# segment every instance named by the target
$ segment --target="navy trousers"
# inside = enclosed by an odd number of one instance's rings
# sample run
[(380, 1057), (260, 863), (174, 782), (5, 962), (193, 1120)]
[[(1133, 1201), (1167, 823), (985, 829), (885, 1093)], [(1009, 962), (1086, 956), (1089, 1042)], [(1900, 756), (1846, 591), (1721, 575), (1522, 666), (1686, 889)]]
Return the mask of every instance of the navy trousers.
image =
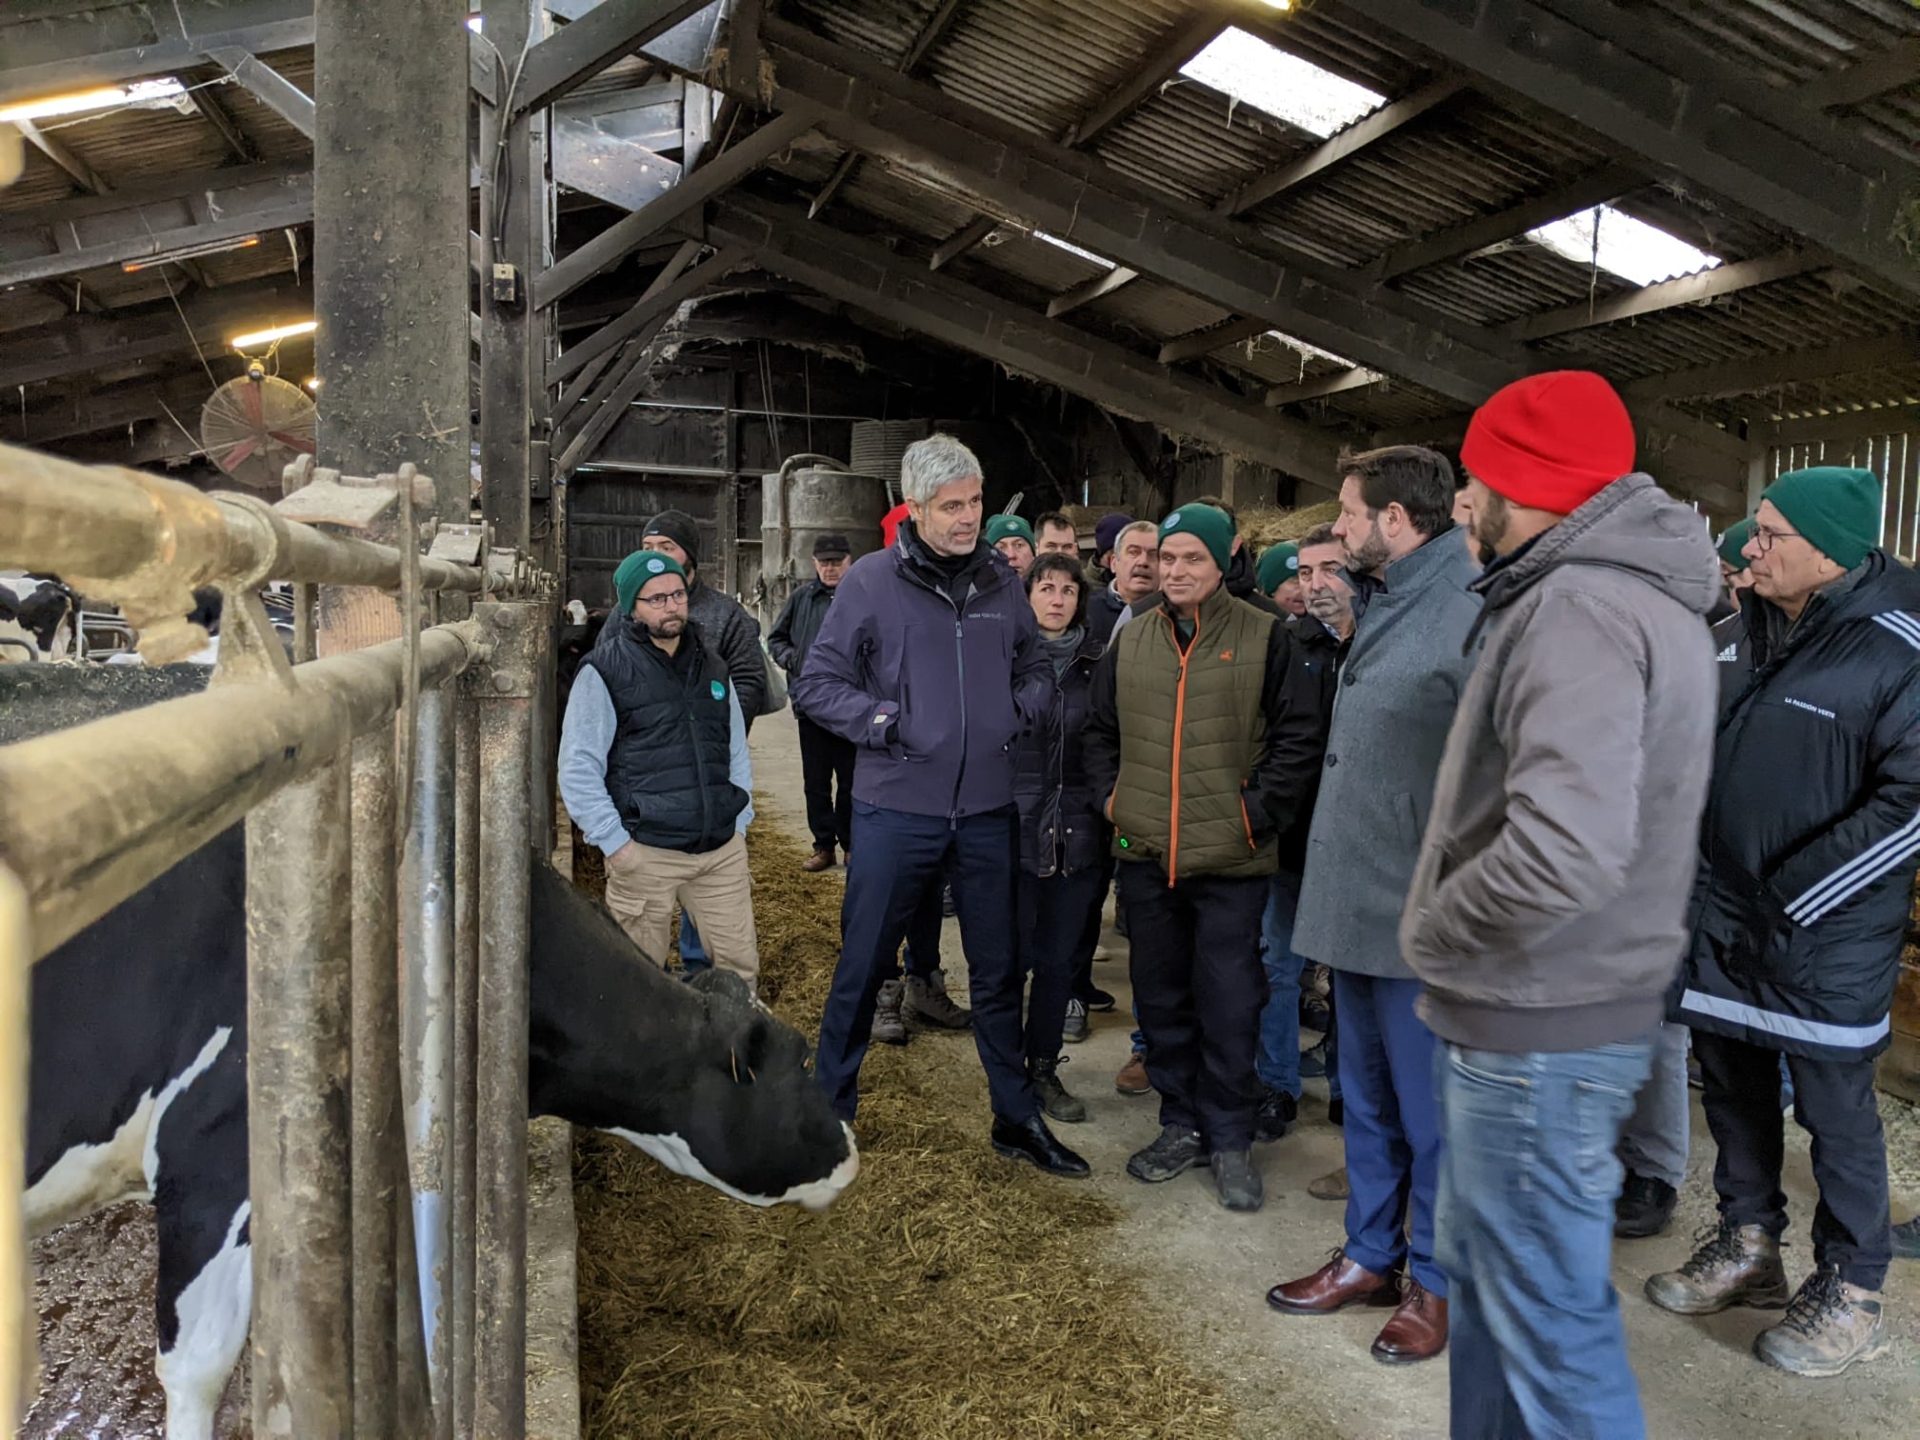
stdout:
[(1106, 877), (1102, 869), (1040, 877), (1024, 873), (1017, 875), (1019, 956), (1022, 971), (1032, 977), (1028, 1004), (1025, 1053), (1030, 1060), (1043, 1062), (1057, 1059), (1062, 1045), (1066, 1007), (1076, 988), (1079, 947), (1085, 926), (1085, 915), (1103, 893)]
[(1038, 1112), (1023, 1060), (1022, 981), (1010, 918), (1015, 912), (1016, 821), (1013, 807), (959, 820), (882, 809), (855, 801), (853, 822), (854, 856), (849, 868), (842, 919), (842, 951), (825, 1009), (817, 1051), (816, 1074), (837, 1113), (848, 1122), (856, 1117), (859, 1069), (868, 1048), (878, 988), (897, 973), (896, 956), (917, 910), (931, 892), (936, 911), (943, 868), (951, 884), (968, 964), (975, 1043), (988, 1079), (993, 1114), (1017, 1124)]

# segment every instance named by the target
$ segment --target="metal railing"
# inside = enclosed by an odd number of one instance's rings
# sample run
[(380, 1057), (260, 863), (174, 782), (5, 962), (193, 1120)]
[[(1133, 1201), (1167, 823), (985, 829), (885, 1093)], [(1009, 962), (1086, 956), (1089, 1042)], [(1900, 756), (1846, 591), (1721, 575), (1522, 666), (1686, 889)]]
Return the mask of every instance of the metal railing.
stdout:
[[(195, 586), (218, 585), (226, 596), (220, 660), (206, 691), (0, 748), (0, 1157), (0, 1190), (17, 1208), (0, 1230), (0, 1405), (24, 1408), (34, 1332), (21, 1221), (29, 966), (228, 827), (245, 818), (254, 1432), (260, 1436), (516, 1436), (524, 1430), (527, 913), (530, 880), (533, 708), (544, 656), (550, 581), (491, 554), (469, 565), (415, 554), (407, 502), (399, 548), (342, 536), (291, 520), (252, 496), (208, 494), (163, 478), (0, 446), (0, 563), (50, 574), (123, 610), (150, 662), (184, 658), (206, 641), (187, 621)], [(401, 639), (291, 666), (257, 599), (266, 580), (379, 587), (404, 597)], [(468, 597), (467, 618), (422, 626), (415, 607), (437, 612), (440, 594)], [(405, 466), (393, 483), (404, 500), (414, 479)]]

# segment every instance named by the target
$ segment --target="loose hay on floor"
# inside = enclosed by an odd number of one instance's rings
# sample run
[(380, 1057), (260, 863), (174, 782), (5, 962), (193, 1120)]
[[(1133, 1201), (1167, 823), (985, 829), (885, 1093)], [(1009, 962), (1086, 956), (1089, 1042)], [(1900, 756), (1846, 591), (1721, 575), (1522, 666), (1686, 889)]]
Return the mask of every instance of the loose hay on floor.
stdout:
[[(587, 1440), (698, 1437), (703, 1440), (813, 1440), (844, 1436), (889, 1440), (1048, 1440), (1072, 1436), (1201, 1440), (1232, 1435), (1229, 1407), (1162, 1342), (1131, 1279), (1109, 1272), (1098, 1257), (1117, 1213), (1093, 1194), (994, 1157), (986, 1145), (984, 1085), (952, 1088), (952, 1069), (928, 1052), (969, 1038), (925, 1036), (901, 1052), (876, 1047), (863, 1072), (861, 1177), (829, 1215), (753, 1210), (667, 1172), (621, 1141), (582, 1133), (577, 1146), (576, 1195), (580, 1242), (581, 1376)], [(765, 999), (807, 1034), (815, 1032), (837, 952), (840, 887), (799, 873), (803, 850), (769, 825), (754, 830), (752, 860)]]

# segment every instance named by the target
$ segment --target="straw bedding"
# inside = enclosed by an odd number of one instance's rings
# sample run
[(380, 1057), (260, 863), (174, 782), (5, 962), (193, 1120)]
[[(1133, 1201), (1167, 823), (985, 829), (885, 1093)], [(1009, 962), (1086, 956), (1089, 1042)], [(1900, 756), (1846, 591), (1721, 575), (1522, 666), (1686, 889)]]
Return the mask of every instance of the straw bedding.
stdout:
[(1336, 521), (1340, 514), (1338, 501), (1328, 501), (1291, 510), (1262, 508), (1243, 510), (1238, 516), (1241, 533), (1256, 551), (1282, 541), (1296, 541), (1318, 525)]
[[(1069, 1436), (1201, 1440), (1233, 1434), (1228, 1406), (1167, 1350), (1133, 1281), (1109, 1272), (1100, 1257), (1118, 1213), (1086, 1188), (1051, 1180), (995, 1157), (985, 1143), (987, 1111), (969, 1036), (918, 1036), (904, 1052), (876, 1046), (863, 1070), (862, 1175), (829, 1215), (754, 1210), (668, 1173), (620, 1141), (581, 1133), (577, 1148), (581, 1380), (587, 1440), (699, 1437), (706, 1440), (820, 1440), (841, 1436), (891, 1440), (1051, 1440)], [(798, 873), (802, 849), (766, 823), (754, 829), (752, 855), (764, 998), (807, 1034), (816, 1030), (837, 950), (839, 887)]]

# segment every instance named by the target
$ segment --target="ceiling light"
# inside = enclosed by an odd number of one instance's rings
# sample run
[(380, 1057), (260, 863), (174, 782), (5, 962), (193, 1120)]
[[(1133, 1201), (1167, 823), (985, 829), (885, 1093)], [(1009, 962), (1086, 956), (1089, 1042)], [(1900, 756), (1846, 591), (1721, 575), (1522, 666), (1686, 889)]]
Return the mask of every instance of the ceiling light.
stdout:
[(1031, 232), (1033, 237), (1077, 256), (1110, 271), (1116, 268), (1115, 263), (1101, 256), (1046, 232), (1036, 229)]
[(124, 262), (122, 268), (124, 273), (135, 273), (161, 264), (219, 254), (257, 246), (259, 242), (258, 234), (229, 240), (208, 242), (202, 244), (184, 247)]
[(1605, 204), (1527, 232), (1530, 239), (1581, 265), (1593, 265), (1642, 286), (1715, 268), (1721, 260), (1660, 229)]
[(1245, 31), (1229, 27), (1181, 68), (1179, 73), (1222, 92), (1235, 101), (1263, 111), (1320, 138), (1328, 137), (1385, 103), (1385, 97), (1342, 78)]
[(250, 347), (272, 344), (277, 341), (313, 333), (317, 328), (317, 320), (305, 320), (233, 337), (228, 343), (234, 350), (243, 351)]
[(174, 102), (185, 94), (185, 88), (179, 80), (169, 77), (24, 102), (0, 109), (0, 122), (32, 121), (128, 105)]

